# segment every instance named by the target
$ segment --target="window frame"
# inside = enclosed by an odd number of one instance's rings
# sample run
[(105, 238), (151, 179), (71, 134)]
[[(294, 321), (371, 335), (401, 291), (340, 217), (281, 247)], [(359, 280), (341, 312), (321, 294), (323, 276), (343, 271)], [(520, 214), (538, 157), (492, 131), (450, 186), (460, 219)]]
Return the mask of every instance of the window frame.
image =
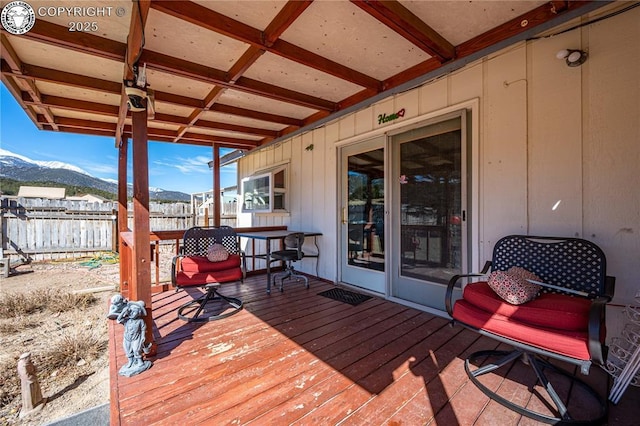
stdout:
[[(288, 212), (288, 208), (289, 176), (289, 163), (268, 169), (261, 170), (250, 176), (246, 177), (241, 180), (241, 213), (269, 213)], [(268, 201), (265, 205), (268, 207), (262, 209), (250, 208), (246, 207), (246, 201), (245, 197), (246, 192), (245, 187), (251, 182), (264, 178), (268, 178), (268, 191), (263, 191), (256, 194), (268, 197)], [(283, 208), (275, 208), (275, 196), (280, 193), (284, 198)], [(276, 187), (275, 177), (279, 172), (284, 172), (284, 179), (282, 183), (283, 187)]]

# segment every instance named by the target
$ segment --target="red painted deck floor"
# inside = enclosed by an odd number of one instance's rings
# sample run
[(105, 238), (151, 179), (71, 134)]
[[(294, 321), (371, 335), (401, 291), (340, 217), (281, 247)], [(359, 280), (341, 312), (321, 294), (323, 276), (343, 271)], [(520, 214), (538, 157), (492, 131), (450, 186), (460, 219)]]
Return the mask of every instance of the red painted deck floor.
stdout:
[[(538, 424), (490, 400), (469, 381), (463, 367), (464, 360), (471, 352), (498, 347), (495, 342), (459, 326), (449, 327), (448, 320), (375, 297), (354, 307), (316, 294), (334, 286), (312, 278), (309, 291), (300, 283), (287, 283), (284, 294), (276, 290), (269, 297), (265, 291), (265, 275), (248, 278), (244, 284), (229, 284), (222, 287), (221, 293), (243, 299), (246, 307), (237, 314), (225, 319), (197, 325), (178, 320), (176, 308), (196, 295), (195, 291), (167, 292), (153, 295), (153, 311), (158, 351), (150, 370), (130, 378), (118, 376), (117, 371), (126, 361), (122, 348), (122, 326), (110, 322), (111, 375), (111, 424), (144, 425), (156, 424), (313, 425), (521, 425)], [(524, 364), (518, 362), (508, 371), (500, 370), (482, 380), (511, 399), (544, 409), (544, 403), (527, 389), (535, 383), (535, 375)], [(609, 425), (638, 425), (639, 389), (630, 387), (618, 405), (609, 407)], [(580, 392), (560, 386), (559, 391), (580, 414), (591, 409)], [(606, 373), (594, 366), (587, 379), (604, 395), (611, 384)]]

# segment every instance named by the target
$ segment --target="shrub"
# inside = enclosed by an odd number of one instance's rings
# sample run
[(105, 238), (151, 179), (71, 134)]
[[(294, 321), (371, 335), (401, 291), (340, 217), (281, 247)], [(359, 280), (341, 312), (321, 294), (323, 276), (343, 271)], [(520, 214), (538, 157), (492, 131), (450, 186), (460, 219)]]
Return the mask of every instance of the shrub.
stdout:
[(79, 330), (71, 331), (62, 335), (60, 339), (52, 345), (50, 349), (43, 356), (46, 360), (45, 362), (50, 370), (56, 370), (74, 366), (80, 359), (91, 360), (96, 359), (107, 350), (108, 345), (108, 341), (104, 331), (99, 327), (87, 327), (89, 328)]

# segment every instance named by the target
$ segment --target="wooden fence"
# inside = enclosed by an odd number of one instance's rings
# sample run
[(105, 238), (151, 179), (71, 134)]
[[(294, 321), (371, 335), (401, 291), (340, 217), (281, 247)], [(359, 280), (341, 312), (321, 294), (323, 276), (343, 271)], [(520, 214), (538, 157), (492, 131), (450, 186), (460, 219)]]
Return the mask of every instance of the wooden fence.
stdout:
[[(1, 239), (0, 258), (11, 256), (18, 256), (35, 260), (74, 258), (95, 254), (104, 251), (114, 251), (117, 247), (117, 202), (96, 202), (61, 200), (17, 198), (1, 197), (0, 202), (0, 235)], [(176, 230), (184, 230), (196, 224), (203, 225), (206, 220), (193, 214), (189, 203), (176, 203), (170, 204), (150, 203), (150, 227), (151, 231)], [(235, 217), (224, 211), (222, 224), (235, 226)], [(133, 227), (131, 203), (129, 209), (129, 228)]]

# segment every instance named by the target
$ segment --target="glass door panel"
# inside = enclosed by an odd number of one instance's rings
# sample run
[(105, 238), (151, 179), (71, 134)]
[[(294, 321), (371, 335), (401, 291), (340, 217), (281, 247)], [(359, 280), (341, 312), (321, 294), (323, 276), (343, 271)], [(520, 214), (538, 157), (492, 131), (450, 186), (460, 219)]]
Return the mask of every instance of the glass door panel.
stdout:
[(344, 282), (384, 294), (385, 247), (384, 242), (385, 220), (385, 166), (384, 137), (374, 140), (347, 147), (342, 150), (343, 213), (342, 222), (342, 244), (341, 278)]
[(464, 172), (463, 119), (457, 117), (397, 135), (392, 137), (395, 159), (394, 175), (398, 177), (393, 196), (394, 248), (399, 251), (394, 261), (392, 294), (397, 297), (437, 309), (444, 310), (444, 289), (451, 276), (462, 273), (464, 259), (463, 240), (464, 202), (463, 189)]
[(452, 275), (460, 273), (461, 259), (461, 193), (460, 130), (403, 143), (400, 147), (400, 201), (401, 275), (434, 282), (447, 283)]

